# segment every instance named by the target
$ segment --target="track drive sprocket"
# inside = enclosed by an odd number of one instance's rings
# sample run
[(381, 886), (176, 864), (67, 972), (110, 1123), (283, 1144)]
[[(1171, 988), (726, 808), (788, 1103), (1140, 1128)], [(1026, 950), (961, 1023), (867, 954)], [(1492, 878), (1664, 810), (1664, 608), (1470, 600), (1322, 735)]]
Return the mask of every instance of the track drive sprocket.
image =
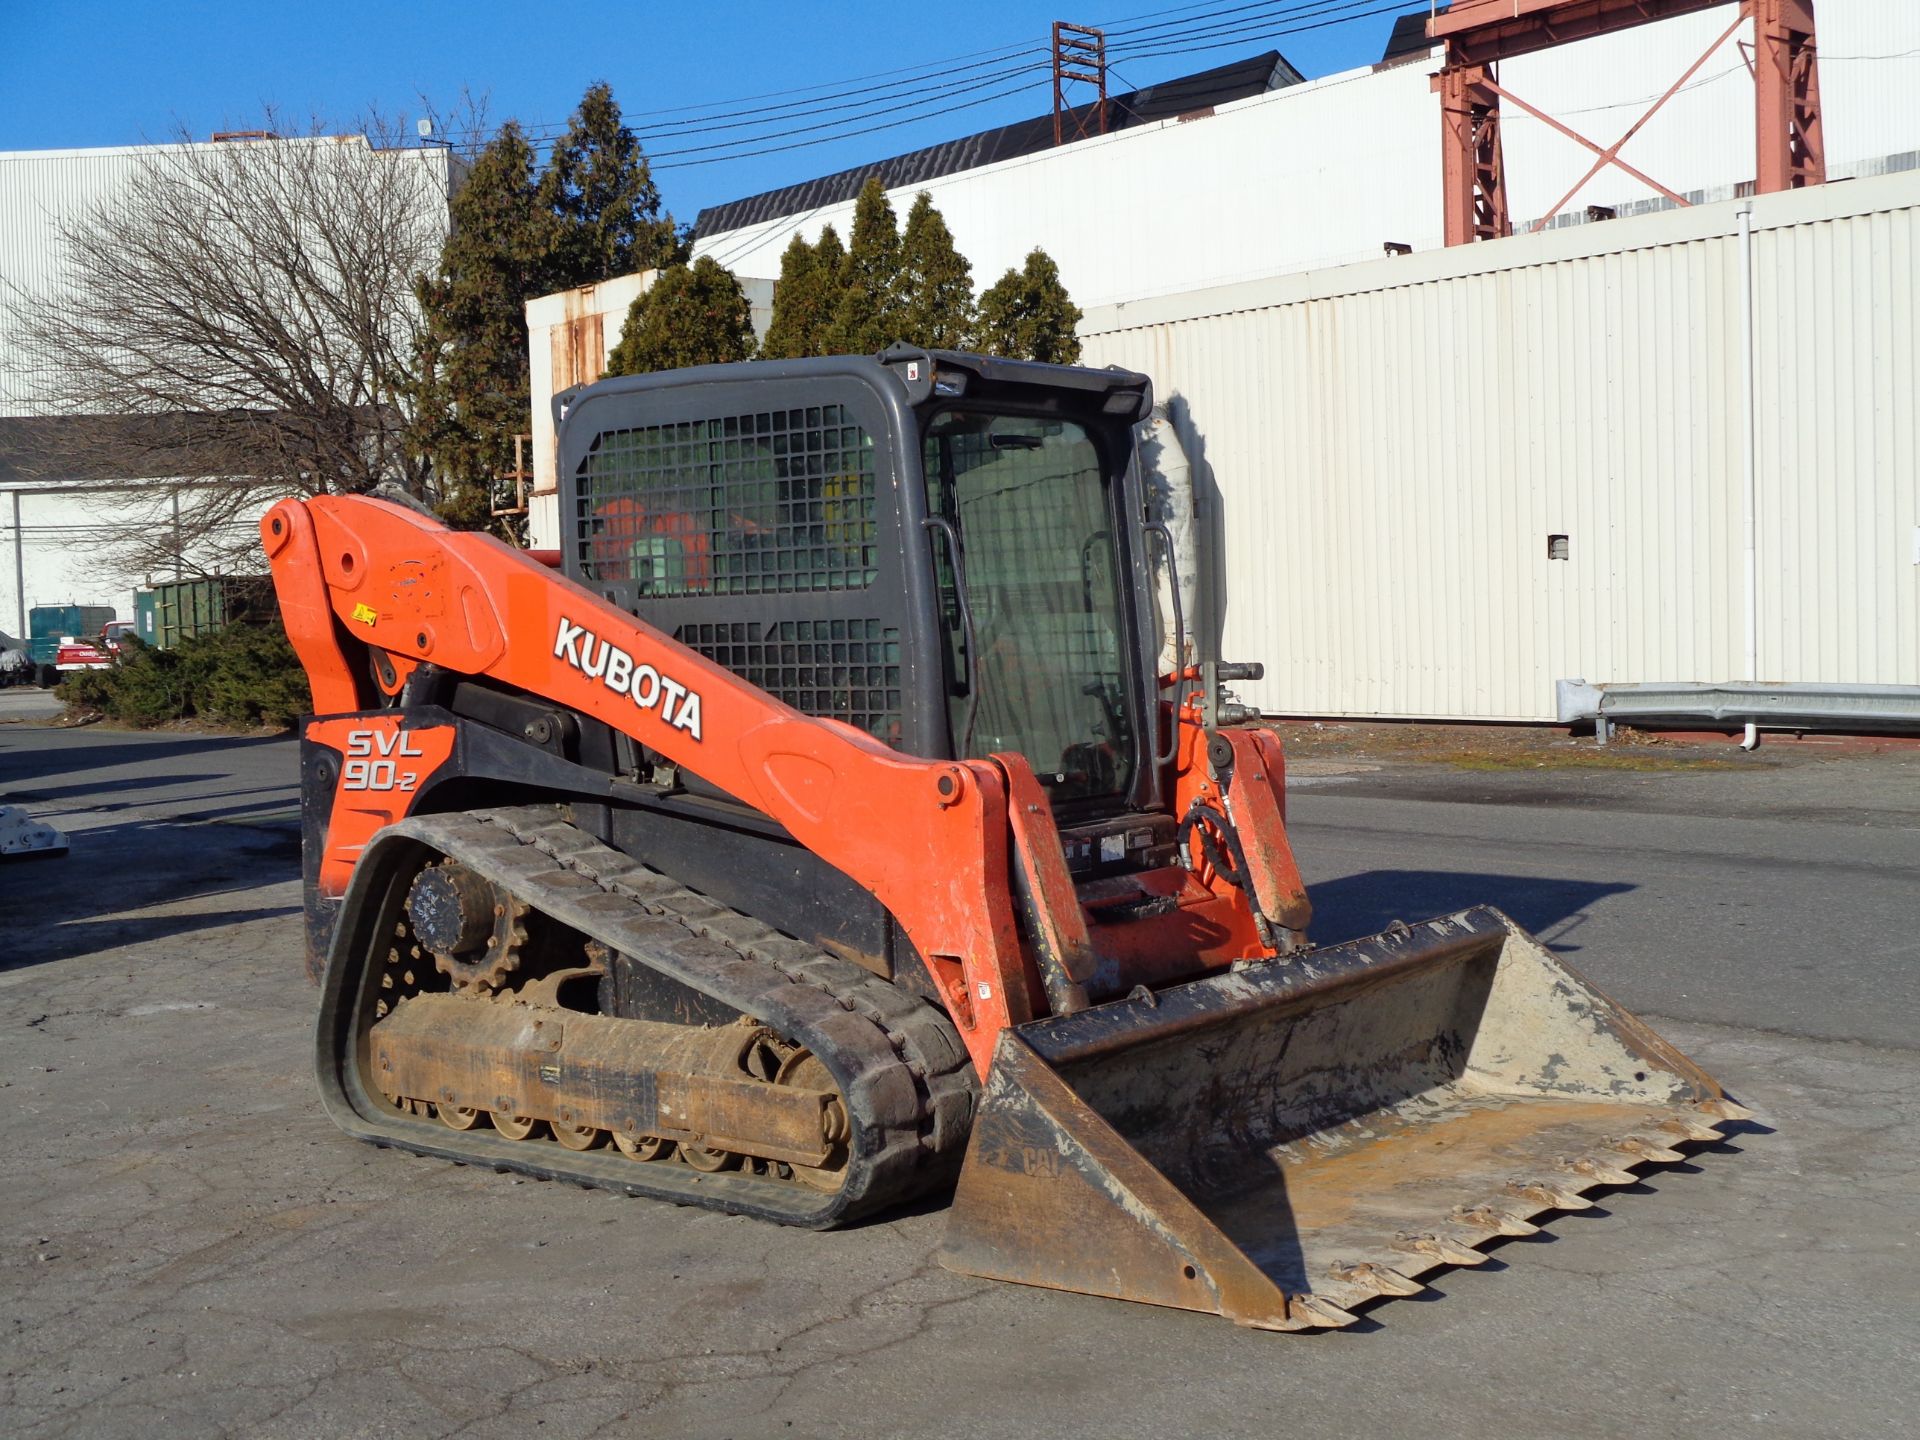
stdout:
[(499, 990), (519, 967), (527, 938), (529, 905), (457, 861), (449, 859), (423, 868), (410, 887), (405, 906), (416, 935), (457, 989)]

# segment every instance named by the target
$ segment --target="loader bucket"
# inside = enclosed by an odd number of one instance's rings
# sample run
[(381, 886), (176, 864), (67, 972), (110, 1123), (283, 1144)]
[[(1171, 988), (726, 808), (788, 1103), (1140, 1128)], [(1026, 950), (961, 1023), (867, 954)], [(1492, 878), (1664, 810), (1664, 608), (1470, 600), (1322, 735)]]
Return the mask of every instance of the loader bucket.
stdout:
[(1248, 1326), (1289, 1330), (1348, 1325), (1362, 1302), (1423, 1290), (1417, 1276), (1441, 1266), (1480, 1264), (1487, 1240), (1534, 1232), (1542, 1212), (1589, 1208), (1585, 1190), (1632, 1183), (1635, 1165), (1679, 1160), (1678, 1144), (1719, 1138), (1717, 1122), (1747, 1116), (1709, 1077), (1496, 910), (1481, 908), (1012, 1029), (1000, 1038), (940, 1258), (962, 1273), (1222, 1314)]

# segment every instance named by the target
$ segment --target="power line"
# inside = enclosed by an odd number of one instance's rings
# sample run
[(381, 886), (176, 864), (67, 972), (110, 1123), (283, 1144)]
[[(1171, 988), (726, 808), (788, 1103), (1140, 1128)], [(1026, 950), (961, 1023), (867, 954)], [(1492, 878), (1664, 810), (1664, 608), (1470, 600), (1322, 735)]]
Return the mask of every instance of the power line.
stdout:
[[(635, 133), (637, 139), (676, 142), (725, 137), (653, 152), (646, 158), (655, 170), (680, 169), (809, 148), (971, 109), (1039, 87), (1046, 67), (1044, 47), (1017, 45), (991, 48), (849, 80), (827, 82), (728, 101), (645, 112), (623, 118), (629, 121), (664, 115), (684, 116)], [(1128, 36), (1109, 48), (1129, 62), (1216, 49), (1363, 20), (1402, 9), (1408, 0), (1253, 0), (1225, 7), (1203, 0), (1110, 21), (1109, 35)], [(567, 125), (523, 126), (523, 133), (536, 151), (550, 149)], [(900, 119), (902, 108), (942, 100), (937, 113)], [(789, 96), (805, 96), (757, 110), (720, 108)], [(1020, 83), (997, 89), (1001, 82), (1032, 75)]]
[[(1375, 8), (1305, 23), (1272, 28), (1263, 28), (1230, 36), (1225, 39), (1167, 44), (1167, 48), (1125, 52), (1125, 59), (1141, 60), (1176, 54), (1194, 53), (1329, 28), (1380, 16), (1399, 13), (1405, 11), (1405, 0), (1392, 0)], [(1367, 3), (1367, 0), (1345, 0), (1348, 4)]]
[[(892, 98), (876, 106), (867, 107), (856, 115), (704, 145), (656, 152), (650, 159), (664, 159), (719, 150), (833, 128), (898, 109), (899, 101)], [(1041, 62), (1005, 69), (993, 75), (931, 88), (920, 93), (922, 98), (933, 100), (958, 92), (962, 93), (1018, 75), (1045, 71), (1049, 67)], [(731, 129), (739, 126), (722, 126), (715, 129)], [(696, 132), (692, 139), (705, 132)]]
[(1215, 0), (1195, 0), (1194, 3), (1170, 7), (1135, 15), (1119, 17), (1109, 20), (1096, 22), (1097, 27), (1109, 34), (1115, 33), (1116, 29), (1137, 20), (1149, 20), (1160, 16), (1210, 8)]
[[(675, 161), (651, 167), (657, 169), (687, 168), (812, 147), (838, 140), (900, 127), (905, 122), (890, 120), (878, 124), (808, 140), (702, 159)], [(972, 108), (1030, 90), (1046, 82), (1036, 79), (984, 96), (944, 107), (940, 115)], [(925, 120), (940, 118), (930, 114)]]
[(1378, 0), (1298, 0), (1278, 6), (1270, 2), (1264, 4), (1239, 6), (1220, 15), (1249, 11), (1266, 12), (1228, 20), (1216, 16), (1204, 17), (1187, 28), (1164, 34), (1150, 34), (1109, 46), (1116, 52), (1144, 59), (1144, 52), (1164, 54), (1199, 48), (1216, 48), (1198, 43), (1224, 36), (1223, 43), (1236, 43), (1272, 33), (1285, 34), (1368, 18), (1373, 13), (1404, 10), (1404, 0), (1385, 6)]
[[(796, 117), (779, 115), (779, 110), (794, 110), (798, 114), (815, 114), (867, 105), (884, 98), (895, 98), (923, 93), (928, 81), (939, 77), (941, 85), (949, 84), (954, 76), (999, 65), (1003, 67), (996, 75), (1047, 63), (1044, 58), (1011, 67), (1004, 63), (1020, 55), (1047, 56), (1049, 52), (1045, 46), (1030, 46), (989, 61), (931, 72), (887, 85), (819, 97), (822, 101), (848, 95), (859, 97), (838, 105), (815, 104), (811, 102), (751, 111), (734, 111), (707, 117), (714, 120), (730, 119), (744, 114), (758, 117), (732, 125), (707, 125), (704, 119), (665, 123), (674, 128), (693, 128), (704, 134), (708, 130), (732, 129)], [(635, 132), (643, 138), (667, 134), (664, 125)], [(975, 78), (978, 84), (992, 83), (995, 74)]]
[[(876, 104), (870, 100), (800, 112), (784, 118), (798, 119), (832, 110), (854, 110), (853, 114), (781, 130), (766, 131), (766, 121), (744, 122), (694, 131), (684, 139), (718, 131), (746, 129), (753, 133), (714, 143), (658, 151), (648, 158), (656, 169), (671, 169), (788, 151), (805, 145), (771, 146), (761, 143), (801, 135), (819, 135), (811, 144), (827, 143), (888, 128), (891, 123), (861, 127), (858, 122), (886, 114), (898, 106), (894, 99), (882, 99)], [(1333, 13), (1370, 5), (1379, 6), (1380, 0), (1327, 0), (1305, 4), (1292, 0), (1258, 23), (1295, 19), (1326, 24), (1367, 17), (1346, 14), (1327, 20)], [(1037, 64), (1007, 67), (989, 75), (954, 81), (919, 91), (917, 98), (930, 100), (971, 92), (1004, 79), (1047, 68)], [(1152, 42), (1174, 46), (1155, 54), (1175, 53), (1191, 44), (1227, 32), (1240, 32), (1248, 22), (1236, 21), (1224, 26), (1208, 23), (1180, 35), (1156, 36)], [(1038, 80), (943, 107), (942, 113), (970, 108), (1037, 86)], [(1274, 12), (1272, 0), (1263, 4), (1234, 7), (1233, 13), (1253, 9)], [(1279, 33), (1320, 27), (1306, 22)], [(690, 156), (705, 156), (700, 160), (684, 159)], [(1231, 39), (1216, 44), (1240, 43)]]
[[(920, 81), (990, 67), (1024, 54), (1047, 54), (1045, 46), (1025, 43), (982, 50), (869, 75), (828, 81), (812, 86), (652, 111), (628, 112), (622, 115), (626, 123), (679, 113), (693, 117), (685, 120), (663, 120), (656, 126), (636, 127), (636, 134), (652, 134), (673, 128), (698, 127), (710, 121), (757, 113), (775, 115), (780, 111), (822, 108), (821, 102), (913, 86)], [(531, 139), (546, 139), (565, 132), (570, 122), (542, 122), (521, 127)], [(762, 107), (757, 103), (794, 95), (809, 95), (809, 99)], [(456, 132), (461, 138), (471, 138), (485, 132), (477, 128)], [(894, 75), (907, 77), (876, 87), (867, 82), (890, 80)], [(731, 106), (755, 106), (751, 109), (725, 109)], [(968, 66), (956, 63), (968, 59), (977, 62)]]
[[(815, 107), (753, 121), (691, 129), (671, 139), (688, 140), (732, 130), (750, 131), (710, 144), (655, 151), (648, 156), (649, 162), (666, 161), (654, 168), (673, 168), (708, 162), (673, 158), (739, 149), (741, 155), (712, 155), (714, 161), (801, 147), (797, 146), (764, 146), (761, 142), (826, 131), (814, 144), (838, 138), (869, 133), (886, 126), (860, 126), (858, 122), (898, 113), (906, 102), (945, 101), (940, 113), (963, 109), (1039, 85), (1048, 65), (1042, 60), (1037, 60), (930, 86), (917, 83), (909, 95), (877, 93), (847, 104)], [(1025, 73), (1036, 77), (1011, 90), (1002, 90), (971, 100), (955, 99)], [(809, 119), (833, 111), (851, 111), (814, 123), (773, 130), (766, 128), (784, 121)], [(537, 137), (522, 129), (534, 151), (550, 149), (559, 136)], [(1037, 55), (1045, 55), (1044, 49), (1029, 47)]]
[(1216, 8), (1206, 15), (1177, 20), (1164, 20), (1145, 25), (1106, 27), (1105, 32), (1110, 44), (1119, 36), (1143, 34), (1157, 30), (1177, 30), (1181, 27), (1197, 24), (1211, 26), (1219, 23), (1242, 24), (1251, 23), (1247, 21), (1226, 22), (1226, 17), (1252, 11), (1299, 10), (1310, 8), (1310, 0), (1252, 0), (1251, 2), (1223, 8)]
[[(678, 115), (693, 116), (691, 120), (666, 120), (645, 130), (649, 134), (665, 128), (699, 124), (706, 119), (734, 118), (750, 111), (723, 111), (719, 107), (752, 105), (793, 96), (811, 96), (813, 100), (766, 107), (771, 110), (798, 108), (816, 101), (841, 98), (862, 92), (854, 88), (833, 95), (819, 94), (837, 86), (864, 87), (869, 82), (907, 76), (896, 85), (911, 85), (914, 77), (956, 74), (963, 69), (974, 69), (1027, 53), (1047, 54), (1046, 47), (1022, 43), (967, 52), (939, 60), (783, 90), (690, 105), (630, 112), (625, 117), (628, 121)], [(1138, 21), (1210, 9), (1216, 0), (1196, 0), (1192, 3), (1121, 17), (1103, 24), (1108, 29)], [(565, 132), (566, 121), (523, 127), (530, 136)], [(976, 60), (986, 57), (979, 65), (955, 67), (959, 61)], [(467, 138), (482, 132), (469, 130), (454, 132)]]
[[(869, 105), (877, 101), (922, 93), (928, 82), (938, 79), (943, 86), (955, 87), (966, 83), (951, 78), (968, 72), (1002, 66), (996, 73), (977, 77), (970, 83), (986, 84), (1023, 66), (1006, 67), (1006, 62), (1020, 55), (1046, 56), (1048, 52), (1045, 46), (1028, 46), (976, 64), (927, 71), (890, 84), (824, 94), (804, 102), (746, 110), (722, 111), (692, 119), (663, 122), (657, 126), (634, 129), (639, 139), (671, 137), (674, 130), (690, 130), (696, 133), (756, 127), (787, 120)], [(556, 134), (564, 133), (566, 126), (541, 127)], [(734, 124), (710, 123), (736, 119)], [(840, 104), (821, 103), (834, 100), (845, 100)], [(1025, 63), (1040, 65), (1044, 59)]]
[(650, 118), (654, 116), (703, 111), (715, 105), (749, 104), (764, 100), (809, 93), (839, 85), (852, 85), (909, 73), (947, 73), (955, 61), (973, 59), (983, 56), (1006, 56), (1029, 49), (1045, 49), (1027, 44), (974, 51), (921, 65), (909, 66), (862, 76), (823, 82), (816, 85), (714, 102), (704, 105), (673, 107), (654, 111), (634, 112), (633, 118)]

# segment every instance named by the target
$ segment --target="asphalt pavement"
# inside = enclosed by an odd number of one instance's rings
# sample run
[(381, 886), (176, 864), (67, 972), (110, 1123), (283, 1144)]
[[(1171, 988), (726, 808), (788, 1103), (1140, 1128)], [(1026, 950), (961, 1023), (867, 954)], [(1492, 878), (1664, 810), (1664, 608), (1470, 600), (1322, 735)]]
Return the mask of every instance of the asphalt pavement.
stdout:
[(346, 1141), (319, 1112), (310, 1075), (313, 992), (301, 974), (293, 743), (0, 725), (0, 796), (69, 831), (68, 857), (0, 867), (0, 1140), (7, 1156), (0, 1221), (0, 1432), (10, 1436), (1150, 1436), (1873, 1437), (1907, 1434), (1920, 1396), (1920, 991), (1920, 756), (1912, 752), (1689, 775), (1470, 775), (1417, 765), (1297, 778), (1291, 820), (1325, 941), (1485, 900), (1507, 909), (1759, 1111), (1741, 1133), (1463, 1271), (1441, 1272), (1428, 1296), (1375, 1307), (1351, 1330), (1298, 1337), (1239, 1331), (1223, 1320), (957, 1277), (932, 1261), (945, 1215), (937, 1202), (843, 1232), (813, 1234), (410, 1158)]

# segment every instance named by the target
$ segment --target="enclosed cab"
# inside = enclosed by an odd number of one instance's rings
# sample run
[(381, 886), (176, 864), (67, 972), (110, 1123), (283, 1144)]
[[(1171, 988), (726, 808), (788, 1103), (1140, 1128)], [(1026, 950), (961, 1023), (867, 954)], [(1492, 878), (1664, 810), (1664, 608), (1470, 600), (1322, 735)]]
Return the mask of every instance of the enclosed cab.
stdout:
[[(900, 349), (885, 355), (719, 366), (608, 380), (557, 396), (562, 564), (565, 574), (796, 709), (851, 725), (908, 754), (936, 760), (1022, 754), (1048, 795), (1076, 879), (1124, 873), (1168, 861), (1175, 833), (1155, 752), (1163, 748), (1146, 518), (1131, 430), (1151, 409), (1151, 383), (1139, 374)], [(691, 772), (625, 748), (619, 765), (658, 784), (650, 815), (617, 820), (622, 846), (672, 865), (687, 881), (889, 973), (906, 962), (885, 913), (859, 887), (782, 841), (781, 830)]]

